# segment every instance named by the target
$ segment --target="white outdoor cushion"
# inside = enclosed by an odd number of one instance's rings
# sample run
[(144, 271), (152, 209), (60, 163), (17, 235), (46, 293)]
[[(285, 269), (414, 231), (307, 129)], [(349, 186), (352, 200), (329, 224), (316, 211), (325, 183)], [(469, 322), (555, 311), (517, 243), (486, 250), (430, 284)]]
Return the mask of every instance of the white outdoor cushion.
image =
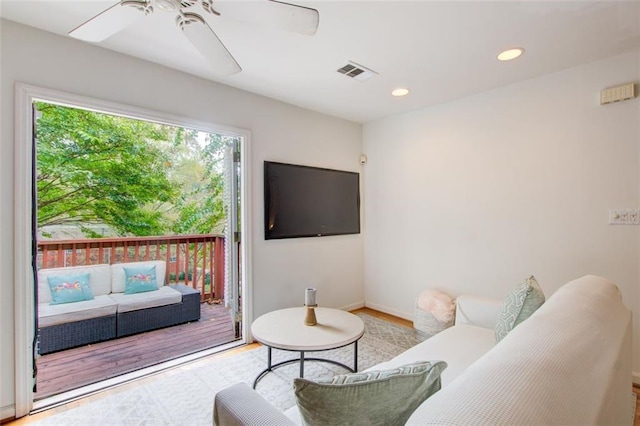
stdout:
[(115, 314), (117, 306), (115, 301), (105, 294), (100, 296), (96, 296), (91, 300), (54, 305), (49, 305), (49, 303), (38, 303), (38, 323), (39, 327), (43, 327), (101, 317)]
[(140, 262), (135, 262), (116, 264), (111, 265), (111, 293), (124, 293), (125, 289), (126, 276), (125, 273), (124, 268), (138, 268), (150, 266), (156, 266), (156, 281), (159, 287), (163, 287), (165, 283), (166, 267), (166, 261), (142, 261)]
[(110, 265), (106, 264), (95, 265), (44, 269), (38, 270), (38, 304), (47, 304), (52, 301), (51, 292), (47, 278), (51, 276), (78, 275), (89, 273), (90, 277), (89, 285), (94, 296), (108, 295), (111, 291), (111, 274)]
[(117, 309), (118, 313), (126, 312), (159, 306), (163, 306), (176, 303), (180, 303), (182, 300), (182, 294), (168, 286), (162, 286), (157, 290), (139, 293), (130, 294), (118, 293), (112, 293), (110, 296), (118, 305)]

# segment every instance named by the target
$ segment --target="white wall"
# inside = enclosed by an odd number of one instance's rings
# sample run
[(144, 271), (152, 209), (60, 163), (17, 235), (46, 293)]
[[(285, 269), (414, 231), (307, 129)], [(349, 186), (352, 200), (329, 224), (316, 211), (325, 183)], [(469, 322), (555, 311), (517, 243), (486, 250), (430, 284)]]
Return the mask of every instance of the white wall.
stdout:
[(640, 54), (634, 53), (556, 73), (434, 107), (366, 124), (363, 133), (364, 152), (370, 160), (365, 167), (365, 304), (411, 318), (414, 298), (425, 288), (439, 288), (454, 295), (470, 293), (502, 298), (515, 283), (534, 273), (548, 297), (562, 284), (588, 273), (609, 277), (621, 288), (624, 301), (634, 312), (634, 372), (640, 372), (640, 314), (638, 226), (608, 226), (608, 208), (640, 208), (639, 185), (640, 99), (603, 106), (598, 105), (600, 89), (640, 79)]
[(254, 312), (256, 316), (274, 309), (303, 304), (304, 288), (311, 284), (318, 287), (318, 299), (323, 306), (340, 307), (358, 305), (363, 303), (363, 239), (360, 235), (276, 241), (265, 241), (263, 237), (263, 220), (262, 161), (273, 160), (356, 171), (360, 171), (359, 157), (361, 153), (361, 125), (316, 113), (208, 81), (70, 39), (54, 35), (3, 20), (1, 24), (0, 183), (0, 269), (2, 276), (0, 283), (0, 413), (4, 416), (14, 401), (14, 319), (13, 211), (14, 181), (13, 94), (15, 82), (21, 82), (162, 112), (185, 116), (196, 120), (247, 129), (252, 132), (252, 220)]

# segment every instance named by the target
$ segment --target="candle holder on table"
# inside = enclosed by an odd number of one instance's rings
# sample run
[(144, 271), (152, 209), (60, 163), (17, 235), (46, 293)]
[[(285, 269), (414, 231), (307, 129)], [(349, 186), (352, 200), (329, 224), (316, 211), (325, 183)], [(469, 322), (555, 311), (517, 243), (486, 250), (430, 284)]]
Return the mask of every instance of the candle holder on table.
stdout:
[(315, 308), (317, 307), (316, 298), (316, 288), (307, 288), (305, 291), (305, 298), (306, 314), (304, 324), (308, 326), (315, 326), (317, 323), (315, 312)]
[(318, 305), (316, 304), (314, 305), (305, 305), (306, 307), (306, 314), (304, 322), (305, 325), (309, 326), (313, 326), (317, 325), (317, 321), (315, 313), (315, 309)]

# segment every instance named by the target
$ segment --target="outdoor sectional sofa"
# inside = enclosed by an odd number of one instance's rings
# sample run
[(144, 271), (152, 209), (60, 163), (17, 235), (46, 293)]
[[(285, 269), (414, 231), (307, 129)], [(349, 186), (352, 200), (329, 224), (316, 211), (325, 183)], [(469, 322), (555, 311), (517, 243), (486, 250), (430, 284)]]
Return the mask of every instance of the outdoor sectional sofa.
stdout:
[[(175, 284), (165, 285), (166, 265), (165, 261), (144, 261), (109, 265), (105, 264), (59, 268), (43, 269), (38, 271), (38, 334), (39, 353), (44, 354), (88, 344), (198, 320), (200, 319), (200, 292), (183, 284)], [(88, 274), (93, 299), (59, 304), (51, 304), (52, 297), (48, 279), (79, 274)], [(142, 268), (155, 266), (158, 289), (132, 294), (125, 294), (125, 268)]]
[[(390, 360), (365, 371), (390, 370), (416, 362), (443, 360), (448, 364), (440, 376), (442, 388), (419, 404), (413, 412), (407, 413), (409, 425), (631, 425), (633, 409), (630, 405), (632, 384), (631, 314), (624, 304), (618, 288), (609, 280), (594, 276), (585, 276), (562, 286), (539, 308), (496, 343), (496, 325), (500, 324), (501, 301), (465, 295), (458, 297), (455, 325), (439, 333)], [(214, 423), (219, 426), (244, 425), (294, 425), (302, 422), (298, 405), (282, 413), (244, 383), (239, 383), (216, 393), (214, 407)], [(353, 413), (330, 424), (380, 424), (366, 416), (375, 409), (391, 410), (383, 395), (359, 416)], [(365, 381), (346, 385), (351, 387), (351, 397), (336, 402), (342, 404), (361, 396), (370, 402), (372, 391), (364, 391)], [(315, 411), (336, 412), (314, 399)], [(337, 385), (323, 384), (324, 389)]]

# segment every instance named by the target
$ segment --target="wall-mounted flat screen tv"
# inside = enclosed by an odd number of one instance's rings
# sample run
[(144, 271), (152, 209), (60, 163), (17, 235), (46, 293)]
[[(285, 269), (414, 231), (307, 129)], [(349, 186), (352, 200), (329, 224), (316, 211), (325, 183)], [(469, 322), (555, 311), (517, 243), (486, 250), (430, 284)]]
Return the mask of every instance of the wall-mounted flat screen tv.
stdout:
[(274, 239), (353, 234), (360, 234), (360, 210), (359, 173), (265, 161), (264, 166), (265, 228), (265, 239)]

